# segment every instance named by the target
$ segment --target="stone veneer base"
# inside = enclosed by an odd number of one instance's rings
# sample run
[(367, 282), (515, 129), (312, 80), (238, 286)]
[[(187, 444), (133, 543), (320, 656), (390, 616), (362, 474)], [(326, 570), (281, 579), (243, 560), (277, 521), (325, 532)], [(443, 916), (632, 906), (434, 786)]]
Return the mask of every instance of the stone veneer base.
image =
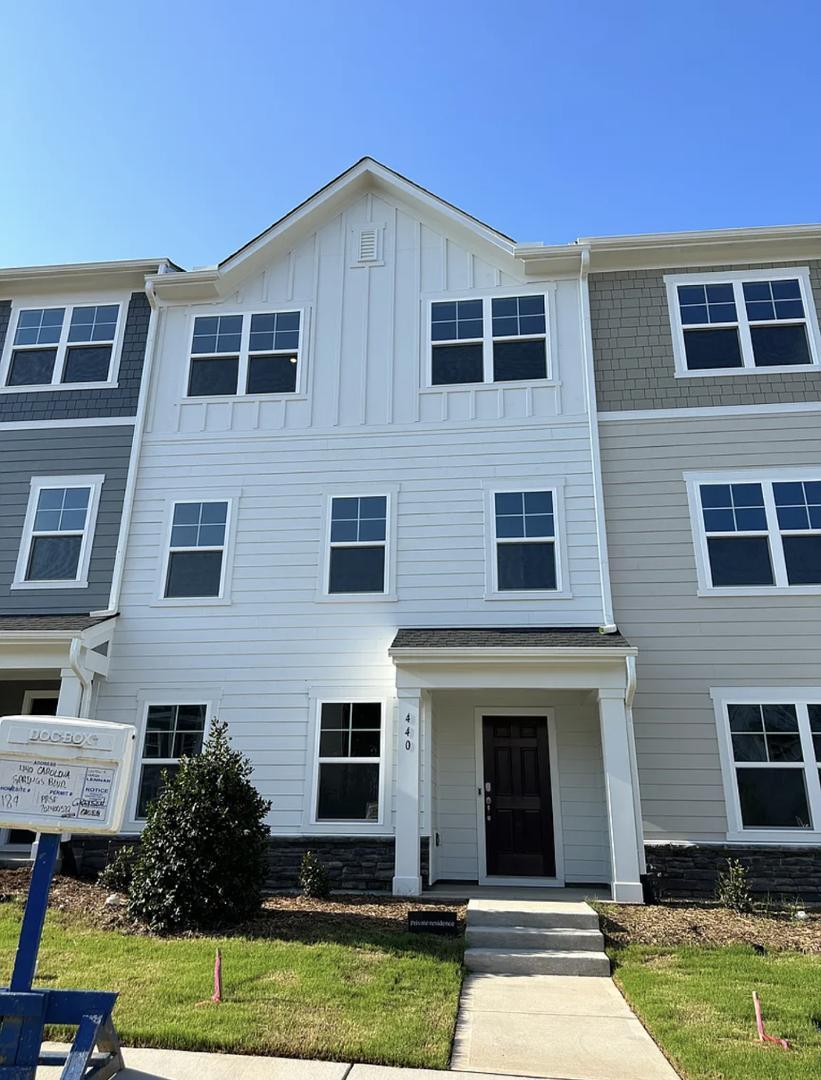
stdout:
[(808, 902), (821, 903), (821, 847), (783, 847), (737, 844), (672, 844), (668, 845), (647, 845), (646, 850), (648, 886), (660, 898), (714, 897), (718, 875), (725, 868), (728, 858), (740, 861), (747, 868), (749, 888), (758, 896), (770, 894), (774, 897), (801, 898)]

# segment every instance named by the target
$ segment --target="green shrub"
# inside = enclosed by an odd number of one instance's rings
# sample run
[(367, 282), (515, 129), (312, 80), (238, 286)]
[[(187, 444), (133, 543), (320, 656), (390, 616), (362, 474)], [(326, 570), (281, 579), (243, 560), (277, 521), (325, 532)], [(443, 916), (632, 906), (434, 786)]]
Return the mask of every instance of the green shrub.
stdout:
[(113, 856), (98, 876), (98, 883), (105, 888), (118, 893), (128, 893), (132, 882), (134, 865), (138, 850), (137, 845), (125, 844), (117, 849)]
[(746, 868), (739, 860), (727, 859), (727, 870), (719, 873), (717, 881), (716, 896), (720, 903), (734, 912), (741, 914), (747, 914), (753, 911), (753, 899), (749, 888)]
[(265, 874), (265, 854), (268, 829), (263, 821), (271, 805), (262, 798), (250, 780), (252, 765), (241, 753), (232, 748), (225, 723), (214, 723), (200, 755), (182, 759), (177, 773), (169, 778), (149, 809), (129, 890), (129, 913), (158, 933), (214, 929), (236, 923), (254, 913), (260, 905)]
[(330, 894), (330, 885), (328, 873), (324, 865), (311, 851), (307, 851), (302, 858), (299, 873), (299, 883), (304, 895), (311, 898), (320, 899), (326, 899)]

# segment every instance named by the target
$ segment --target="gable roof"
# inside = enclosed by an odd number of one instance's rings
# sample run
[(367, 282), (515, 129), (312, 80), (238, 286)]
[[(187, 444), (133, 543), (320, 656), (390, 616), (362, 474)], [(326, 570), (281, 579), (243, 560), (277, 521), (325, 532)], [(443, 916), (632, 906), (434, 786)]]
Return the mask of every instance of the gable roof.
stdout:
[(515, 243), (511, 238), (372, 158), (365, 156), (252, 239), (214, 266), (177, 273), (166, 273), (151, 280), (159, 295), (180, 300), (226, 296), (237, 287), (238, 280), (261, 268), (279, 254), (291, 249), (301, 237), (313, 231), (319, 219), (334, 213), (350, 202), (352, 197), (370, 190), (384, 193), (435, 220), (452, 235), (473, 245), (488, 249), (491, 257), (513, 270)]

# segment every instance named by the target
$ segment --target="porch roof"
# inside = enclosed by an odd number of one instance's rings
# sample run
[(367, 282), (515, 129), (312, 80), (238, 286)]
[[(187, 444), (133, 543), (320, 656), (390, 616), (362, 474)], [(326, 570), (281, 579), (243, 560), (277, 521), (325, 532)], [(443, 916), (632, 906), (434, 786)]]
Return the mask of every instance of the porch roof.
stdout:
[(598, 651), (631, 649), (630, 643), (618, 632), (606, 634), (593, 627), (503, 627), (499, 628), (407, 628), (398, 630), (390, 649), (432, 649), (476, 648), (498, 649), (502, 648), (571, 649), (589, 648)]
[(4, 633), (10, 632), (17, 633), (22, 632), (29, 633), (38, 631), (76, 633), (80, 633), (106, 621), (117, 617), (113, 615), (96, 617), (82, 614), (27, 614), (23, 615), (0, 615), (0, 639)]

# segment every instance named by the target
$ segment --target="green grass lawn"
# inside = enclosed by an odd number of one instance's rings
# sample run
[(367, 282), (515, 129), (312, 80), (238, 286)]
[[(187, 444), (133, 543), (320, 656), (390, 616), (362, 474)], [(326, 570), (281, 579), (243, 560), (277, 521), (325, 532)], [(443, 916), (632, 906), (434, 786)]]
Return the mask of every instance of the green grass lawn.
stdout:
[[(821, 1033), (812, 1021), (821, 1023), (821, 956), (774, 951), (762, 957), (746, 944), (715, 948), (684, 946), (665, 948), (643, 944), (611, 949), (615, 980), (644, 1024), (686, 1080), (817, 1080), (821, 1075)], [(755, 988), (761, 996), (766, 1032), (789, 1040), (794, 1048), (786, 1052), (777, 1046), (762, 1046), (757, 1039), (751, 993)]]
[[(436, 1068), (447, 1068), (461, 981), (462, 942), (389, 931), (365, 918), (307, 934), (307, 941), (242, 936), (164, 939), (97, 930), (75, 916), (49, 911), (35, 986), (118, 990), (120, 995), (113, 1017), (125, 1045), (238, 1052)], [(17, 940), (21, 910), (16, 903), (0, 905), (0, 975), (7, 984)], [(211, 996), (215, 947), (222, 949), (224, 993), (222, 1005), (197, 1004)]]

